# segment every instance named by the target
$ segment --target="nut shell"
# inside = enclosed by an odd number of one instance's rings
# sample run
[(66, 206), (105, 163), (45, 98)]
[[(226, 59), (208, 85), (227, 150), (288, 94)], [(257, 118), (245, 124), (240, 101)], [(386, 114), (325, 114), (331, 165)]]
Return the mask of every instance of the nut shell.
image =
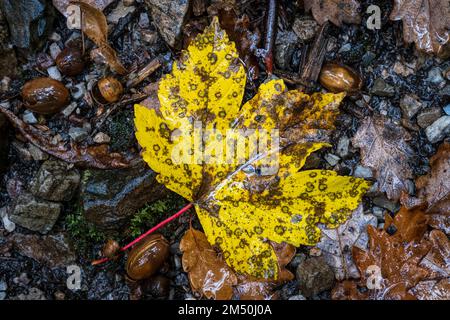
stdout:
[(75, 76), (83, 72), (85, 65), (82, 55), (81, 51), (77, 48), (73, 47), (67, 47), (58, 54), (55, 61), (58, 68), (62, 73), (68, 76)]
[(112, 103), (118, 101), (122, 95), (123, 91), (123, 87), (121, 83), (116, 79), (113, 77), (107, 77), (99, 80), (97, 86), (101, 95), (106, 102)]
[(68, 104), (70, 95), (68, 89), (59, 81), (46, 77), (38, 78), (29, 81), (22, 87), (22, 95), (24, 102), (26, 108), (34, 112), (41, 114), (53, 114), (58, 112), (64, 108)]
[(334, 63), (326, 63), (322, 68), (319, 78), (320, 83), (328, 90), (334, 93), (343, 92), (350, 92), (350, 93), (359, 91), (361, 89), (362, 83), (360, 76), (352, 69), (350, 67)]
[(169, 256), (169, 242), (160, 234), (152, 234), (131, 250), (128, 256), (126, 267), (127, 276), (134, 280), (140, 280), (148, 278), (157, 272)]

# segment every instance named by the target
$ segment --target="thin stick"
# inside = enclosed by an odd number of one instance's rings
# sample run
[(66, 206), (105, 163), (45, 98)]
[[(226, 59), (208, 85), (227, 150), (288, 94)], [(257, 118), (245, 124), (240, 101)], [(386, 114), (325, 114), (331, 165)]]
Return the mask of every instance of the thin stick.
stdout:
[[(193, 203), (190, 203), (184, 207), (179, 211), (175, 214), (168, 218), (164, 220), (155, 226), (150, 229), (146, 232), (135, 239), (126, 245), (121, 248), (120, 251), (125, 251), (129, 248), (138, 243), (142, 240), (147, 236), (180, 216), (191, 208), (193, 207)], [(103, 263), (109, 261), (109, 258), (101, 258), (103, 259), (96, 260), (91, 263), (91, 265), (98, 265)]]
[(268, 0), (269, 4), (268, 5), (266, 24), (265, 51), (266, 57), (265, 55), (265, 60), (266, 70), (268, 74), (273, 74), (273, 46), (275, 41), (276, 33), (277, 4), (277, 0)]

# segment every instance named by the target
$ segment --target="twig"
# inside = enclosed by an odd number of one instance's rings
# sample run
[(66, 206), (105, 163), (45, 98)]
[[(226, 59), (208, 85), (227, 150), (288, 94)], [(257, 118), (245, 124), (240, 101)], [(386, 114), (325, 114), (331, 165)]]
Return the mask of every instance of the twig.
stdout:
[(268, 7), (266, 23), (265, 51), (265, 60), (266, 70), (268, 74), (273, 74), (273, 46), (275, 41), (276, 33), (277, 4), (277, 0), (268, 0)]
[[(159, 229), (173, 220), (177, 218), (187, 211), (193, 207), (193, 203), (189, 203), (179, 211), (175, 214), (168, 218), (164, 220), (155, 226), (150, 229), (146, 232), (135, 239), (126, 245), (121, 248), (120, 251), (125, 251), (129, 248), (138, 243), (150, 234)], [(103, 258), (98, 260), (92, 261), (91, 265), (98, 265), (106, 262), (110, 260), (109, 258)]]
[(126, 86), (128, 89), (136, 86), (144, 80), (159, 68), (162, 64), (160, 59), (159, 58), (155, 58), (149, 63), (145, 66), (139, 71), (135, 73), (130, 74), (129, 79), (126, 84)]

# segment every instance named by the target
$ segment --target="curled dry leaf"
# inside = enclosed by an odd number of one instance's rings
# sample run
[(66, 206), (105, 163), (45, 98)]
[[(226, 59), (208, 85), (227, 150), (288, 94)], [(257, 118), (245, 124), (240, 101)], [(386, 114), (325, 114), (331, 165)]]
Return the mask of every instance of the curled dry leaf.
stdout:
[[(86, 3), (99, 10), (102, 11), (109, 5), (113, 2), (115, 1), (113, 0), (81, 0), (80, 2)], [(53, 0), (53, 4), (56, 9), (62, 14), (66, 17), (67, 17), (67, 7), (71, 4), (72, 0)]]
[(450, 2), (446, 0), (394, 0), (394, 8), (390, 16), (391, 20), (403, 20), (403, 38), (406, 43), (415, 43), (417, 49), (425, 52), (429, 54), (435, 54), (444, 58), (450, 56)]
[[(308, 95), (298, 90), (288, 91), (282, 80), (272, 79), (261, 85), (257, 94), (240, 108), (245, 88), (246, 75), (234, 44), (220, 27), (218, 19), (214, 18), (212, 24), (192, 42), (187, 51), (183, 52), (181, 62), (173, 64), (173, 70), (160, 81), (158, 93), (159, 104), (149, 108), (139, 105), (135, 106), (136, 137), (143, 149), (143, 158), (158, 175), (156, 179), (194, 204), (201, 223), (209, 242), (221, 248), (225, 260), (236, 272), (248, 274), (258, 278), (277, 278), (279, 269), (276, 255), (268, 240), (280, 243), (285, 242), (297, 246), (304, 244), (315, 245), (320, 239), (320, 230), (316, 225), (322, 223), (332, 227), (344, 222), (357, 206), (370, 184), (362, 179), (337, 175), (335, 171), (319, 170), (299, 171), (311, 153), (325, 146), (331, 130), (344, 94), (319, 93)], [(222, 153), (203, 154), (200, 150), (217, 150), (223, 147), (224, 137), (236, 142), (242, 134), (254, 132), (259, 137), (273, 130), (280, 130), (280, 148), (264, 150), (248, 159), (235, 154), (232, 161), (224, 161)], [(208, 134), (214, 129), (214, 134), (207, 137), (200, 137), (202, 147), (192, 147), (193, 122), (201, 123), (202, 131)]]
[(120, 61), (115, 50), (108, 44), (108, 27), (106, 18), (102, 11), (84, 2), (75, 1), (71, 3), (79, 6), (83, 15), (82, 20), (82, 30), (98, 47), (97, 52), (113, 71), (119, 74), (123, 75), (127, 73), (127, 71)]
[(392, 200), (398, 200), (402, 192), (407, 192), (407, 180), (413, 177), (410, 163), (413, 163), (413, 157), (414, 153), (408, 142), (411, 138), (410, 134), (401, 126), (396, 124), (386, 117), (378, 115), (365, 118), (352, 140), (353, 146), (361, 148), (361, 161), (363, 165), (373, 169), (376, 173), (376, 178), (379, 185), (378, 187), (381, 192), (386, 192), (388, 198)]
[(337, 280), (342, 280), (352, 278), (359, 278), (360, 275), (353, 261), (352, 254), (352, 247), (354, 246), (364, 250), (367, 248), (368, 241), (367, 228), (368, 225), (375, 227), (377, 226), (377, 218), (370, 214), (364, 214), (362, 205), (360, 205), (353, 213), (350, 219), (335, 229), (329, 229), (323, 228), (321, 241), (316, 246), (322, 250), (324, 257), (329, 265), (334, 269), (335, 275)]
[[(378, 269), (381, 273), (380, 288), (370, 289), (367, 295), (368, 299), (410, 300), (416, 297), (408, 291), (420, 282), (429, 279), (430, 271), (419, 264), (431, 249), (431, 243), (424, 236), (427, 227), (425, 215), (421, 209), (409, 210), (403, 207), (393, 219), (387, 214), (384, 230), (378, 230), (368, 225), (369, 245), (368, 251), (353, 246), (353, 257), (361, 276), (360, 286), (367, 286), (374, 278), (370, 271)], [(342, 295), (344, 291), (342, 282), (334, 291), (334, 297), (346, 298)], [(354, 295), (355, 291), (346, 283), (348, 293)]]
[(180, 249), (183, 253), (182, 262), (184, 271), (188, 273), (191, 286), (193, 290), (200, 293), (208, 299), (212, 298), (219, 300), (231, 300), (233, 293), (233, 286), (237, 284), (237, 278), (232, 269), (228, 267), (226, 263), (210, 245), (204, 233), (190, 228), (183, 237), (180, 243)]
[(55, 157), (70, 163), (72, 163), (80, 167), (105, 169), (122, 168), (128, 167), (130, 165), (130, 161), (123, 155), (118, 153), (111, 153), (107, 145), (89, 146), (79, 146), (75, 144), (68, 146), (63, 142), (55, 143), (52, 142), (52, 137), (48, 135), (44, 132), (24, 122), (16, 116), (10, 111), (0, 107), (0, 113), (3, 113), (20, 133), (31, 143), (43, 151)]
[(304, 7), (306, 12), (311, 11), (316, 21), (321, 25), (330, 20), (334, 25), (340, 26), (342, 22), (349, 23), (359, 24), (361, 20), (360, 13), (360, 4), (358, 0), (304, 0)]

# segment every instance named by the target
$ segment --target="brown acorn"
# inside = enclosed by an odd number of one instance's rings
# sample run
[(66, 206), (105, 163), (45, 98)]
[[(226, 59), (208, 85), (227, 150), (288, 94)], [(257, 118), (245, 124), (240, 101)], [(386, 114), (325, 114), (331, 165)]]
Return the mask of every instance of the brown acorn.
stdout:
[(169, 242), (160, 234), (152, 234), (145, 238), (142, 242), (132, 249), (128, 256), (126, 267), (127, 276), (134, 280), (140, 280), (148, 278), (157, 272), (169, 256)]
[(41, 77), (29, 81), (22, 87), (22, 95), (24, 102), (26, 108), (34, 112), (41, 114), (51, 114), (56, 113), (63, 109), (69, 102), (70, 95), (68, 89), (59, 81), (46, 77)]
[(62, 73), (68, 76), (75, 76), (83, 72), (85, 65), (82, 54), (80, 49), (75, 47), (67, 47), (58, 54), (55, 61), (58, 68)]
[(117, 241), (113, 240), (114, 239), (109, 239), (102, 249), (102, 253), (104, 257), (113, 258), (115, 257), (120, 249), (120, 246)]
[(322, 85), (328, 90), (334, 93), (343, 92), (347, 92), (351, 93), (356, 92), (360, 90), (362, 86), (362, 81), (360, 77), (354, 70), (347, 66), (334, 63), (328, 63), (323, 66), (319, 76), (319, 80)]
[(123, 87), (122, 85), (116, 78), (112, 77), (106, 77), (99, 80), (96, 86), (101, 96), (106, 102), (111, 103), (115, 102), (119, 100), (123, 93)]

